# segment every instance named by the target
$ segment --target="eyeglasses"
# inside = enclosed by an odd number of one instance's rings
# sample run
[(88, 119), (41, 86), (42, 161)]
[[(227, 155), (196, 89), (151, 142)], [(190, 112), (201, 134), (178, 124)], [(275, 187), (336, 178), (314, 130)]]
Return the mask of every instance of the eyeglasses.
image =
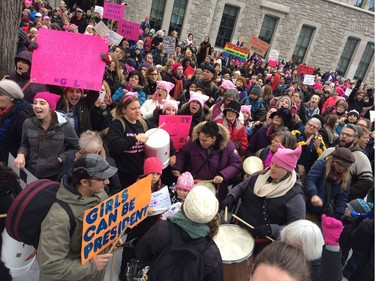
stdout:
[(307, 125), (312, 128), (317, 129), (319, 129), (319, 127), (312, 124), (308, 122), (307, 121)]
[(341, 132), (341, 135), (344, 136), (350, 137), (354, 137), (354, 135), (343, 132)]

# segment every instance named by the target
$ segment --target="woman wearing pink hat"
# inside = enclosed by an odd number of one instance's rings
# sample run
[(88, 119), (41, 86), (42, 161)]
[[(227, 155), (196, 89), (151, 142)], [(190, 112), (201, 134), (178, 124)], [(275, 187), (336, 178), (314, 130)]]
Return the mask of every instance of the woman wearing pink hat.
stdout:
[(61, 96), (46, 92), (38, 92), (34, 98), (34, 105), (33, 110), (35, 115), (25, 120), (22, 130), (22, 137), (21, 146), (18, 152), (17, 157), (14, 162), (14, 167), (21, 169), (26, 167), (32, 174), (38, 178), (48, 178), (54, 180), (58, 174), (66, 157), (69, 152), (79, 149), (78, 138), (72, 126), (64, 115), (55, 111), (57, 103)]
[(294, 150), (283, 148), (279, 148), (272, 158), (271, 166), (260, 173), (256, 173), (232, 189), (224, 200), (220, 205), (221, 210), (226, 207), (230, 210), (234, 207), (234, 203), (241, 198), (241, 204), (236, 215), (254, 227), (253, 230), (241, 223), (237, 223), (241, 226), (244, 227), (252, 234), (255, 239), (254, 255), (256, 256), (261, 250), (272, 242), (266, 236), (276, 239), (280, 237), (280, 233), (283, 227), (288, 224), (297, 220), (304, 219), (306, 210), (305, 202), (303, 194), (302, 185), (298, 178), (295, 170), (300, 153), (302, 148), (298, 147)]
[(157, 81), (157, 85), (156, 92), (153, 94), (152, 99), (147, 99), (141, 107), (141, 113), (144, 119), (148, 120), (152, 120), (153, 118), (153, 113), (154, 111), (157, 107), (162, 108), (163, 106), (163, 100), (169, 100), (170, 98), (169, 92), (174, 88), (174, 84), (170, 82), (164, 81)]

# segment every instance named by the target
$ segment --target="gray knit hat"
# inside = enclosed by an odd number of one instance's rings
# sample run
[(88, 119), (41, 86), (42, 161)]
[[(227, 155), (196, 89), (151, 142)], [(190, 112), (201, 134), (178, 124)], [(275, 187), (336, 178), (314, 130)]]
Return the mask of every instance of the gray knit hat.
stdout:
[(15, 82), (11, 80), (1, 80), (0, 83), (0, 93), (5, 95), (12, 99), (16, 99), (18, 100), (23, 99), (24, 95), (22, 90), (19, 85)]
[(261, 87), (258, 85), (254, 85), (250, 90), (250, 94), (255, 94), (259, 96), (261, 96), (262, 92)]
[(224, 100), (229, 97), (233, 97), (235, 101), (239, 102), (239, 93), (237, 89), (227, 89), (224, 94), (223, 96), (223, 100)]

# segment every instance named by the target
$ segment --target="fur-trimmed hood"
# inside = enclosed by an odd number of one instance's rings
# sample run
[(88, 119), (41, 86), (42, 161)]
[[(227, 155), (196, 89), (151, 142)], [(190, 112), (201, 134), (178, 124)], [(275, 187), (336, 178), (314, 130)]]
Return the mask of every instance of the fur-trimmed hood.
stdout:
[[(217, 142), (214, 146), (218, 146), (220, 150), (222, 150), (226, 148), (230, 139), (230, 134), (227, 128), (220, 124), (216, 124), (219, 126), (219, 136), (221, 136), (217, 138)], [(194, 127), (192, 134), (192, 141), (194, 141), (198, 140), (198, 136), (203, 126), (207, 121), (203, 121)]]

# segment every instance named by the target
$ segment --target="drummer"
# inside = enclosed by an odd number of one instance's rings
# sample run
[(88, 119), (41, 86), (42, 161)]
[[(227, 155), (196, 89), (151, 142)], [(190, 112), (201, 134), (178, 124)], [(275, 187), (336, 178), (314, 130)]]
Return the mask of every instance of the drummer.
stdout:
[(300, 219), (304, 219), (306, 210), (301, 183), (297, 178), (295, 168), (301, 152), (300, 146), (293, 150), (280, 147), (273, 157), (272, 162), (270, 167), (258, 173), (256, 173), (238, 185), (233, 188), (225, 199), (220, 205), (221, 210), (227, 207), (230, 211), (237, 200), (242, 199), (237, 216), (255, 228), (253, 229), (241, 223), (238, 224), (248, 229), (255, 239), (254, 255), (256, 255), (267, 245), (272, 242), (266, 236), (276, 239), (279, 238), (281, 229), (286, 225), (292, 222)]

